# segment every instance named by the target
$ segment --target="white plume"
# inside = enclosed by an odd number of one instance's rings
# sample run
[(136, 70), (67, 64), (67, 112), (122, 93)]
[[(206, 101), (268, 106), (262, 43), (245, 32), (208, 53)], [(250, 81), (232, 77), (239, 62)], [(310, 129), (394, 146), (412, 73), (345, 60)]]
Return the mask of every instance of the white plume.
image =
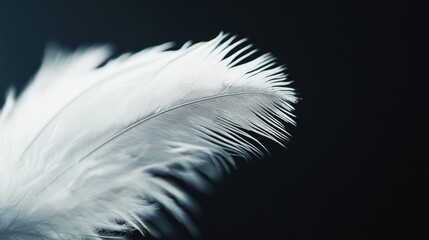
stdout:
[(253, 52), (249, 46), (241, 47), (244, 41), (221, 34), (213, 40), (192, 45), (187, 44), (178, 50), (168, 50), (172, 44), (166, 44), (133, 54), (126, 54), (104, 64), (110, 55), (109, 47), (103, 46), (80, 49), (73, 53), (65, 53), (52, 48), (47, 52), (40, 69), (30, 84), (17, 99), (10, 90), (0, 116), (0, 240), (17, 239), (87, 239), (126, 238), (115, 233), (137, 230), (159, 236), (173, 236), (174, 232), (160, 212), (164, 211), (180, 222), (195, 236), (198, 232), (190, 215), (196, 211), (196, 204), (188, 194), (166, 174), (199, 191), (207, 191), (212, 183), (220, 179), (234, 167), (234, 156), (249, 158), (263, 154), (253, 132), (279, 142), (288, 138), (282, 122), (294, 123), (291, 112), (296, 98), (285, 77), (283, 67), (274, 65), (271, 55), (264, 55), (248, 61)]

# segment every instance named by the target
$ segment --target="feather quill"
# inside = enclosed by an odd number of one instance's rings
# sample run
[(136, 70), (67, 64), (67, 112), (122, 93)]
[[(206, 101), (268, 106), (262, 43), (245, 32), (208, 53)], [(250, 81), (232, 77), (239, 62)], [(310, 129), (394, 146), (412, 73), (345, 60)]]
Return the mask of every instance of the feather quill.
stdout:
[(49, 49), (37, 74), (21, 95), (16, 99), (13, 90), (8, 93), (0, 118), (0, 239), (89, 239), (126, 238), (114, 233), (135, 230), (161, 237), (174, 237), (174, 231), (162, 216), (161, 209), (183, 224), (192, 235), (199, 234), (191, 216), (198, 206), (187, 193), (176, 184), (163, 176), (168, 175), (199, 191), (207, 192), (213, 183), (235, 168), (236, 155), (247, 159), (262, 155), (261, 146), (252, 132), (281, 143), (288, 135), (283, 126), (284, 122), (294, 124), (292, 110), (296, 97), (285, 76), (283, 66), (275, 66), (273, 57), (267, 54), (248, 60), (254, 52), (249, 44), (243, 47), (244, 41), (222, 34), (208, 42), (188, 44), (177, 50), (168, 50), (172, 44), (165, 44), (133, 54), (126, 54), (102, 64), (112, 55), (108, 46), (83, 48), (73, 53), (66, 53), (54, 48)]

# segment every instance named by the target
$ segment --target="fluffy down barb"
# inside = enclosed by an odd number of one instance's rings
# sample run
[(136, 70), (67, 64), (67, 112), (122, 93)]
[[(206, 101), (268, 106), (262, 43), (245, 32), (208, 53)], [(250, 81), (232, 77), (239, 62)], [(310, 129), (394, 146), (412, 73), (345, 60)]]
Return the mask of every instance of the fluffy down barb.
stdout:
[(267, 54), (248, 60), (255, 52), (241, 40), (221, 34), (213, 40), (192, 45), (188, 44), (177, 50), (169, 50), (169, 43), (133, 54), (125, 54), (104, 64), (110, 55), (109, 47), (103, 46), (80, 49), (72, 54), (53, 49), (48, 50), (40, 69), (24, 92), (17, 98), (10, 92), (0, 115), (0, 239), (125, 239), (125, 235), (117, 234), (136, 230), (159, 237), (174, 238), (175, 232), (164, 215), (181, 223), (194, 236), (199, 235), (192, 218), (198, 206), (189, 194), (171, 179), (176, 179), (187, 186), (206, 193), (213, 183), (221, 179), (234, 168), (236, 156), (248, 159), (261, 155), (263, 148), (254, 136), (260, 135), (280, 143), (288, 138), (283, 123), (294, 123), (292, 112), (296, 97), (285, 76), (283, 67), (275, 65), (271, 56)]

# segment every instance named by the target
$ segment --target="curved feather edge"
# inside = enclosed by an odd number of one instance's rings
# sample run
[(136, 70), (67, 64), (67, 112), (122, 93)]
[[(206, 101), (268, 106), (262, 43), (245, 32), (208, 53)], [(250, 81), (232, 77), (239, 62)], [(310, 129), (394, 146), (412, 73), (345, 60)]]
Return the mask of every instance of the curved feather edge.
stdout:
[(70, 55), (50, 53), (31, 84), (16, 101), (12, 90), (0, 115), (0, 161), (3, 166), (0, 171), (0, 239), (122, 239), (127, 237), (114, 233), (138, 230), (144, 235), (146, 231), (157, 237), (172, 239), (176, 233), (167, 218), (182, 223), (193, 236), (199, 235), (193, 219), (199, 206), (183, 186), (205, 193), (234, 168), (237, 156), (250, 160), (261, 155), (263, 147), (251, 132), (281, 143), (288, 139), (283, 123), (295, 124), (292, 112), (297, 98), (284, 73), (284, 67), (276, 66), (273, 56), (266, 54), (249, 60), (255, 51), (243, 41), (222, 33), (213, 40), (192, 45), (188, 44), (177, 50), (166, 50), (170, 45), (163, 45), (135, 54), (126, 54), (99, 67), (109, 56), (110, 52), (106, 47), (89, 48)]

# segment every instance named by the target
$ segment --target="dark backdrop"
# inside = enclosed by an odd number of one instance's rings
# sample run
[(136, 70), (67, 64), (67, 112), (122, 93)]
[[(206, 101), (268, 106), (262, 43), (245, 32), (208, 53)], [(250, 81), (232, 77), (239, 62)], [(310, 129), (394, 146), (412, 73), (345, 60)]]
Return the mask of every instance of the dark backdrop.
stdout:
[(424, 215), (422, 208), (427, 201), (423, 197), (427, 188), (423, 181), (428, 169), (424, 161), (428, 160), (428, 138), (424, 114), (427, 110), (424, 80), (427, 75), (424, 62), (427, 57), (427, 40), (423, 39), (429, 7), (426, 2), (374, 1), (242, 1), (142, 1), (0, 1), (0, 87), (2, 97), (8, 86), (13, 85), (21, 89), (38, 67), (46, 43), (53, 40), (67, 47), (75, 48), (82, 44), (113, 43), (118, 52), (133, 51), (170, 41), (181, 44), (188, 40), (199, 41), (212, 39), (222, 30), (246, 37), (264, 52), (272, 52), (283, 63), (287, 63), (289, 75), (303, 100), (297, 105), (298, 126), (290, 129), (294, 137), (286, 150), (274, 145), (269, 147), (273, 154), (265, 160), (244, 165), (221, 186), (219, 192), (203, 201), (206, 212), (199, 224), (203, 230), (203, 239), (389, 239), (398, 237), (405, 239), (423, 239), (425, 221), (418, 219)]

